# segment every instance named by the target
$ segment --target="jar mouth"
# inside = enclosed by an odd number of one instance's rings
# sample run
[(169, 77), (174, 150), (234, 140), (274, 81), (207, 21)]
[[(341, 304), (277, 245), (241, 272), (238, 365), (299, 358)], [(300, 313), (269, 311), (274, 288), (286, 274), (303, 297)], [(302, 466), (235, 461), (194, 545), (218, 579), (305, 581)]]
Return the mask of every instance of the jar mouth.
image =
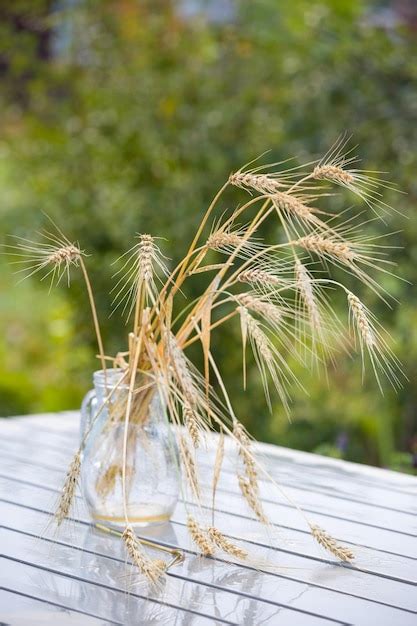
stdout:
[[(125, 374), (125, 372), (118, 368), (109, 368), (105, 370), (98, 370), (93, 373), (94, 386), (104, 387), (106, 386), (111, 388), (117, 385)], [(125, 389), (129, 387), (127, 380), (126, 383), (120, 384), (118, 388)]]

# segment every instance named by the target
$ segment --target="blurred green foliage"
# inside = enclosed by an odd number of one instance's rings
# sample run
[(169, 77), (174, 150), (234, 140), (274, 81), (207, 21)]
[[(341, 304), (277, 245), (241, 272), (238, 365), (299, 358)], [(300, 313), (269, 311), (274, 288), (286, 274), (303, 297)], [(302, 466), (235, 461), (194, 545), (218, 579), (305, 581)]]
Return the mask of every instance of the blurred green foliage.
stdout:
[[(118, 316), (109, 318), (111, 262), (131, 245), (134, 232), (148, 232), (168, 238), (163, 247), (173, 264), (180, 257), (213, 194), (231, 171), (270, 148), (269, 162), (295, 155), (302, 162), (323, 153), (344, 129), (353, 132), (364, 169), (385, 169), (407, 196), (387, 191), (385, 199), (401, 211), (387, 218), (393, 245), (402, 247), (392, 251), (401, 279), (417, 283), (417, 221), (415, 213), (417, 190), (417, 44), (412, 22), (395, 13), (396, 3), (359, 0), (236, 1), (234, 18), (210, 22), (204, 14), (186, 17), (174, 1), (105, 0), (52, 3), (47, 0), (19, 0), (1, 11), (2, 137), (0, 145), (1, 231), (31, 238), (45, 222), (44, 211), (87, 251), (108, 353), (124, 348), (126, 328)], [(308, 372), (297, 372), (310, 395), (303, 395), (295, 388), (291, 425), (278, 404), (268, 416), (255, 372), (250, 370), (250, 392), (241, 391), (241, 357), (238, 329), (231, 326), (219, 333), (213, 346), (227, 378), (236, 410), (254, 435), (260, 439), (353, 460), (411, 471), (411, 453), (416, 445), (417, 397), (417, 308), (413, 285), (383, 276), (382, 282), (402, 304), (389, 309), (372, 295), (367, 302), (390, 329), (409, 381), (397, 395), (389, 389), (382, 397), (370, 375), (362, 386), (359, 360), (342, 360), (327, 382)], [(75, 280), (70, 290), (61, 289), (48, 296), (47, 286), (30, 279), (15, 287), (10, 268), (1, 260), (0, 415), (77, 407), (95, 369), (93, 335), (82, 282)], [(388, 7), (394, 17), (389, 28), (379, 24)], [(241, 196), (226, 197), (227, 207)]]

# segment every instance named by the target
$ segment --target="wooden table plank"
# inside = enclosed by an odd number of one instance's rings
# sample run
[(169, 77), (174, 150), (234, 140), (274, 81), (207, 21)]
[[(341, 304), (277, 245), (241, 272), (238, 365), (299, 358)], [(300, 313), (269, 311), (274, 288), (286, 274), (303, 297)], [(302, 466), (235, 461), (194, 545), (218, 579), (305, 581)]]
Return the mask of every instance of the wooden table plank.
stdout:
[[(349, 623), (368, 624), (370, 620), (380, 624), (383, 619), (411, 625), (415, 623), (415, 614), (351, 596), (347, 605), (340, 602), (343, 596), (339, 593), (326, 590), (295, 581), (282, 579), (278, 580), (272, 576), (254, 571), (245, 570), (239, 566), (233, 566), (216, 561), (208, 568), (192, 558), (188, 558), (181, 570), (172, 570), (168, 576), (185, 578), (191, 581), (217, 588), (232, 587), (235, 594), (252, 598), (256, 591), (257, 597), (279, 605), (291, 603), (294, 609), (299, 608), (326, 614), (324, 615), (337, 621), (347, 620)], [(79, 523), (75, 523), (65, 530), (54, 541), (98, 554), (109, 555), (120, 563), (124, 562), (123, 549), (111, 537), (104, 537)], [(48, 518), (45, 514), (32, 511), (23, 517), (11, 506), (2, 509), (2, 516), (19, 531), (31, 533), (34, 537), (46, 527)], [(233, 583), (239, 583), (238, 587)]]
[[(318, 493), (284, 484), (286, 494), (306, 512), (323, 513), (327, 516), (351, 521), (373, 527), (386, 529), (415, 537), (417, 533), (417, 515), (410, 512), (399, 511), (367, 502), (365, 497), (370, 493), (370, 488), (364, 489), (364, 502), (346, 500), (335, 494)], [(72, 452), (68, 447), (68, 443), (54, 444), (49, 440), (42, 442), (42, 451), (38, 451), (41, 459), (59, 467), (70, 462)], [(15, 435), (5, 434), (0, 442), (0, 451), (12, 453), (15, 457), (20, 455), (25, 456), (28, 445), (32, 446), (33, 442), (29, 444)], [(263, 501), (271, 504), (275, 503), (292, 508), (292, 506), (275, 491), (271, 492), (270, 485), (262, 478), (259, 482)], [(231, 469), (226, 467), (223, 472), (219, 482), (219, 487), (221, 491), (237, 494), (239, 490), (235, 474)], [(202, 486), (210, 487), (212, 462), (208, 454), (199, 454), (199, 465), (202, 470)], [(46, 448), (48, 452), (48, 456), (43, 455)]]
[[(303, 452), (274, 447), (278, 451), (273, 457), (270, 452), (271, 446), (267, 444), (258, 444), (254, 447), (260, 451), (273, 475), (284, 485), (293, 484), (299, 489), (307, 488), (312, 493), (316, 491), (330, 494), (333, 498), (344, 498), (356, 500), (361, 503), (373, 504), (399, 512), (405, 503), (407, 513), (417, 513), (417, 481), (415, 477), (387, 470), (365, 466), (327, 458)], [(60, 449), (64, 448), (70, 453), (76, 449), (78, 438), (78, 419), (71, 413), (48, 419), (48, 429), (36, 416), (32, 418), (5, 420), (4, 434), (15, 432), (21, 439), (24, 432), (28, 432), (29, 425), (33, 424), (37, 427), (30, 430), (31, 436), (44, 443), (51, 444)], [(212, 462), (214, 453), (212, 444), (207, 458)], [(225, 458), (225, 468), (231, 470), (232, 463)], [(60, 423), (66, 428), (61, 431)], [(265, 448), (269, 454), (264, 453)]]
[[(306, 614), (292, 607), (279, 606), (264, 602), (256, 598), (245, 597), (223, 589), (192, 583), (188, 580), (169, 576), (161, 592), (151, 591), (143, 581), (138, 582), (129, 589), (129, 598), (147, 603), (146, 596), (154, 599), (154, 603), (162, 607), (161, 611), (163, 615), (166, 607), (180, 609), (185, 613), (191, 613), (192, 617), (207, 618), (212, 622), (216, 620), (220, 623), (233, 624), (244, 623), (246, 614), (253, 611), (252, 603), (256, 602), (256, 623), (273, 623), (278, 614), (289, 624), (303, 623), (303, 616), (308, 617), (308, 622), (314, 626), (325, 623), (332, 624), (336, 622), (318, 618), (310, 613)], [(73, 547), (55, 543), (52, 551), (45, 541), (23, 535), (16, 531), (5, 531), (6, 537), (5, 557), (30, 565), (49, 573), (64, 574), (72, 579), (94, 585), (94, 593), (109, 589), (120, 592), (122, 599), (125, 594), (124, 565), (124, 559), (116, 560), (100, 554), (74, 549)], [(224, 619), (218, 616), (225, 615)]]
[[(357, 555), (356, 561), (357, 567), (379, 575), (415, 582), (416, 578), (415, 560), (407, 556), (399, 556), (362, 547), (356, 547)], [(30, 497), (30, 487), (38, 486), (52, 490), (53, 495), (44, 501), (46, 507), (53, 507), (56, 502), (58, 492), (62, 485), (62, 472), (55, 472), (37, 467), (35, 473), (30, 463), (16, 465), (16, 461), (3, 461), (3, 481), (14, 481), (19, 480), (28, 484), (28, 497)], [(331, 556), (313, 542), (309, 533), (296, 530), (278, 528), (279, 533), (277, 537), (278, 546), (284, 553), (301, 555), (320, 561), (331, 562)], [(255, 545), (263, 546), (270, 535), (266, 538), (263, 528), (258, 522), (247, 518), (243, 527), (245, 535), (245, 539), (250, 541)], [(216, 520), (227, 528), (229, 533), (237, 538), (242, 535), (242, 519), (229, 513), (216, 513)], [(179, 504), (173, 518), (174, 522), (185, 523), (185, 513), (183, 506)], [(14, 491), (14, 487), (10, 486), (5, 491)]]
[[(388, 470), (335, 459), (306, 452), (263, 443), (254, 443), (255, 447), (267, 461), (271, 462), (277, 466), (286, 465), (291, 468), (291, 472), (301, 469), (303, 474), (305, 467), (312, 466), (314, 475), (325, 475), (330, 473), (348, 480), (355, 475), (358, 482), (365, 484), (371, 483), (376, 486), (379, 482), (381, 487), (408, 490), (415, 494), (417, 489), (415, 477), (405, 474)], [(3, 421), (3, 428), (14, 428), (22, 426), (26, 429), (32, 425), (36, 427), (30, 431), (35, 434), (39, 431), (62, 438), (67, 442), (72, 437), (78, 438), (79, 426), (79, 414), (76, 410), (51, 414), (50, 413), (16, 417)]]
[[(402, 584), (391, 579), (380, 578), (376, 576), (372, 577), (356, 569), (342, 566), (329, 566), (327, 562), (319, 563), (313, 562), (308, 558), (279, 551), (275, 552), (256, 546), (256, 554), (258, 558), (262, 557), (273, 563), (278, 563), (277, 572), (280, 577), (284, 577), (349, 594), (413, 611), (417, 611), (417, 599), (409, 584)], [(142, 536), (149, 538), (157, 537), (157, 540), (163, 542), (171, 547), (181, 547), (193, 553), (194, 549), (186, 531), (184, 519), (181, 523), (175, 520), (170, 526), (153, 530), (143, 531)], [(51, 494), (43, 495), (42, 490), (38, 490), (35, 497), (37, 510), (49, 512), (51, 502), (55, 497), (51, 498)], [(10, 493), (9, 498), (24, 508), (28, 498), (23, 487), (19, 490), (15, 488)], [(88, 526), (88, 514), (85, 510), (81, 500), (76, 509), (76, 518)], [(41, 535), (45, 529), (46, 523), (44, 527), (39, 527), (35, 530)], [(251, 544), (247, 544), (248, 551), (254, 548)]]
[(57, 602), (35, 599), (29, 595), (23, 595), (16, 591), (12, 591), (0, 590), (0, 601), (2, 624), (11, 624), (21, 626), (32, 626), (41, 624), (43, 626), (60, 624), (62, 626), (103, 626), (113, 624), (120, 624), (120, 622), (115, 622), (108, 619), (102, 619), (91, 616), (77, 608), (69, 609), (66, 605), (62, 604), (62, 598), (60, 597)]
[[(89, 614), (91, 612), (106, 623), (125, 624), (130, 616), (140, 616), (144, 623), (170, 624), (183, 621), (184, 613), (174, 608), (157, 603), (114, 589), (109, 585), (98, 586), (80, 578), (76, 578), (60, 573), (40, 568), (23, 562), (8, 560), (7, 567), (9, 582), (5, 581), (3, 585), (7, 591), (9, 584), (20, 594), (33, 594), (34, 598), (49, 602), (61, 602), (71, 610), (76, 610)], [(213, 620), (194, 614), (186, 613), (190, 616), (190, 623), (194, 626), (209, 626), (213, 624)], [(216, 625), (229, 622), (217, 620)], [(139, 623), (133, 620), (129, 623)], [(57, 620), (54, 624), (60, 624)]]
[[(327, 528), (340, 540), (347, 543), (397, 555), (416, 558), (417, 554), (415, 535), (412, 531), (413, 521), (409, 524), (408, 533), (387, 528), (390, 515), (389, 511), (384, 511), (385, 526), (365, 526), (361, 517), (351, 520), (333, 516), (329, 517), (325, 512), (317, 510), (311, 515), (317, 523)], [(57, 471), (56, 468), (61, 468), (61, 472), (65, 473), (70, 455), (62, 457), (60, 452), (44, 448), (36, 448), (28, 455), (28, 447), (31, 443), (16, 444), (13, 452), (8, 452), (6, 443), (0, 441), (0, 451), (3, 450), (3, 458), (22, 459), (21, 463), (34, 465), (39, 468), (43, 468), (52, 473)], [(266, 501), (263, 508), (271, 520), (280, 520), (278, 526), (303, 533), (308, 533), (305, 523), (298, 511), (281, 502)], [(224, 514), (232, 510), (234, 515), (248, 520), (253, 516), (238, 492), (234, 475), (228, 484), (234, 486), (234, 492), (224, 493), (220, 488), (216, 501), (217, 509)]]

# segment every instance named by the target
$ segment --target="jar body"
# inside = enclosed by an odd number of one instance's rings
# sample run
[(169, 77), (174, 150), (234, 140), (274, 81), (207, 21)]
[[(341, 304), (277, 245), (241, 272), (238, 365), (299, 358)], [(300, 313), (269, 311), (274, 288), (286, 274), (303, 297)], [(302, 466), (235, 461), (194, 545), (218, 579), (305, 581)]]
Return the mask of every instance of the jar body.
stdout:
[(105, 380), (102, 372), (95, 372), (95, 390), (88, 395), (83, 408), (83, 432), (86, 436), (83, 455), (81, 476), (83, 494), (93, 521), (115, 528), (124, 528), (127, 514), (131, 526), (146, 526), (165, 522), (170, 519), (178, 499), (180, 478), (178, 452), (173, 431), (168, 420), (166, 408), (157, 390), (151, 388), (133, 397), (126, 437), (125, 417), (128, 392), (127, 385), (120, 384), (121, 370), (107, 370)]

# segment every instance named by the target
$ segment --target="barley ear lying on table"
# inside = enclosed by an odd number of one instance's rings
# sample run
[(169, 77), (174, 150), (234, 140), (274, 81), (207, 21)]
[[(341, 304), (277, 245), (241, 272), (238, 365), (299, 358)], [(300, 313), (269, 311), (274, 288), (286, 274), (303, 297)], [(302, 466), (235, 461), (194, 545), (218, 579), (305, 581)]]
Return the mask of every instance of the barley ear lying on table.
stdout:
[(192, 515), (188, 515), (187, 520), (187, 527), (189, 531), (191, 537), (193, 541), (199, 548), (203, 556), (213, 556), (215, 551), (213, 543), (207, 533), (198, 523)]
[(154, 586), (166, 572), (166, 565), (164, 561), (160, 559), (151, 559), (144, 553), (136, 536), (131, 526), (127, 525), (123, 533), (122, 538), (125, 544), (127, 552), (134, 565), (138, 567), (139, 570)]
[(320, 527), (314, 524), (310, 524), (311, 533), (315, 540), (323, 547), (339, 559), (345, 562), (351, 562), (355, 557), (354, 553), (347, 547), (340, 544), (326, 531)]
[(62, 491), (55, 514), (55, 519), (57, 526), (60, 526), (69, 513), (73, 502), (81, 468), (81, 456), (79, 450), (75, 455), (68, 470)]
[(247, 551), (241, 548), (232, 542), (228, 539), (215, 527), (212, 526), (208, 528), (208, 534), (213, 543), (219, 548), (225, 552), (240, 559), (245, 559), (248, 555)]

